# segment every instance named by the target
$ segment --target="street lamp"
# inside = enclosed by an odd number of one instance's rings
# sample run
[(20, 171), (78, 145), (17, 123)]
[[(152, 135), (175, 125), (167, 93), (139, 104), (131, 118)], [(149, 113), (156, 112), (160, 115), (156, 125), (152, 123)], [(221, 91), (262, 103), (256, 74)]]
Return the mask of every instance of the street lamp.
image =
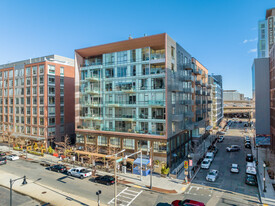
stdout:
[(265, 176), (265, 172), (266, 164), (265, 163), (263, 164), (264, 170), (264, 178), (263, 179), (264, 183), (264, 187), (263, 192), (266, 192), (266, 187)]
[(99, 197), (101, 193), (101, 190), (98, 190), (96, 193), (96, 194), (98, 197), (98, 206), (100, 206), (100, 201)]
[(27, 184), (26, 177), (27, 176), (25, 176), (12, 180), (11, 178), (10, 181), (10, 206), (12, 206), (12, 187), (15, 181), (22, 179), (23, 179), (22, 185), (26, 185)]

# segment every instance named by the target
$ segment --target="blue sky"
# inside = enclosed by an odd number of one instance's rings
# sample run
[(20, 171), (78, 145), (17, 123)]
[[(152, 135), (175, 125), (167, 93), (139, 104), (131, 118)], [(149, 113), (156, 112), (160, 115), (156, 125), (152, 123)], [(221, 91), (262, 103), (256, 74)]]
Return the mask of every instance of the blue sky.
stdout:
[(251, 96), (251, 67), (253, 60), (256, 56), (257, 40), (257, 21), (265, 18), (265, 9), (275, 7), (275, 0), (214, 0), (148, 1), (144, 0), (134, 1), (128, 0), (122, 1), (118, 0), (114, 1), (88, 1), (79, 0), (75, 1), (63, 0), (23, 0), (0, 0), (0, 64), (51, 54), (56, 54), (73, 58), (75, 49), (127, 39), (130, 33), (133, 37), (141, 37), (145, 33), (149, 35), (166, 32), (209, 69), (209, 73), (222, 74), (224, 82), (224, 89), (236, 89), (248, 96)]

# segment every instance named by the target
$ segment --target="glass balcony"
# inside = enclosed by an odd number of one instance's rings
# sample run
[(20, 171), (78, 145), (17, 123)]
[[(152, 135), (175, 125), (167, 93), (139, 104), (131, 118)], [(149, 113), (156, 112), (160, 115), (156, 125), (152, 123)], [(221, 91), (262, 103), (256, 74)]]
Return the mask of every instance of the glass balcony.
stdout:
[(194, 64), (192, 63), (187, 63), (183, 64), (183, 69), (188, 70), (193, 70), (194, 68)]
[(165, 68), (161, 67), (151, 67), (150, 70), (150, 74), (152, 75), (165, 74)]
[(97, 76), (87, 77), (86, 80), (93, 82), (98, 82), (100, 80), (100, 76), (99, 75)]
[(193, 69), (193, 71), (192, 72), (196, 75), (201, 75), (202, 73), (202, 71), (200, 70)]
[(192, 100), (182, 100), (181, 99), (180, 104), (187, 105), (193, 105), (194, 103), (194, 101)]
[(183, 88), (183, 92), (188, 93), (194, 93), (194, 89), (192, 88)]
[(157, 106), (164, 107), (165, 105), (165, 101), (151, 100), (149, 100), (148, 103), (150, 106), (154, 106), (159, 107)]
[(195, 84), (198, 85), (202, 85), (202, 80), (196, 80)]
[(85, 92), (87, 94), (93, 95), (98, 94), (100, 93), (99, 88), (95, 89), (86, 89)]
[(190, 75), (184, 75), (179, 78), (183, 80), (183, 81), (190, 82), (194, 81), (194, 76)]

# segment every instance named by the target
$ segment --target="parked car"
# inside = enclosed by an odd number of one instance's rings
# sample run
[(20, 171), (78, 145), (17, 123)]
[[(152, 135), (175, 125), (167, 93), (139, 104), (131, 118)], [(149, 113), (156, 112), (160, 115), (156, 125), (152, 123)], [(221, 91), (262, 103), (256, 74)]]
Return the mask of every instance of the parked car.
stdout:
[(247, 162), (246, 169), (246, 174), (256, 175), (257, 174), (256, 170), (256, 166), (255, 162)]
[(209, 169), (211, 162), (209, 159), (204, 159), (201, 164), (201, 168), (204, 169)]
[(246, 161), (249, 162), (253, 162), (254, 159), (252, 154), (247, 154), (246, 157)]
[(239, 173), (239, 169), (238, 164), (232, 164), (231, 167), (230, 172), (235, 173)]
[(65, 173), (67, 172), (67, 170), (66, 166), (59, 164), (51, 166), (49, 168), (50, 171), (54, 171), (60, 173), (58, 172)]
[(0, 165), (6, 164), (7, 162), (7, 161), (6, 157), (0, 157)]
[(245, 143), (245, 148), (251, 149), (251, 145), (250, 142), (246, 142), (248, 143)]
[(223, 142), (224, 140), (224, 136), (220, 136), (218, 139), (218, 142)]
[(205, 206), (205, 204), (201, 202), (200, 202), (193, 200), (188, 199), (184, 200), (177, 200), (173, 201), (171, 205), (174, 206)]
[(6, 156), (7, 160), (11, 160), (12, 161), (20, 159), (18, 158), (20, 157), (14, 154), (10, 154), (12, 155), (8, 155)]
[(212, 162), (214, 159), (214, 153), (212, 152), (207, 152), (205, 158), (206, 159), (208, 159)]
[(94, 179), (94, 182), (98, 183), (107, 184), (105, 185), (110, 185), (115, 183), (115, 178), (111, 176), (107, 175), (103, 176), (99, 176)]
[(240, 150), (240, 146), (238, 145), (231, 145), (231, 146), (226, 148), (226, 149), (228, 152), (239, 151)]
[(252, 175), (246, 175), (245, 183), (249, 185), (255, 186), (259, 185), (257, 184), (257, 180), (256, 176)]
[(250, 141), (250, 137), (249, 136), (245, 136), (245, 142), (248, 141)]
[(216, 181), (216, 180), (218, 177), (218, 170), (212, 170), (207, 174), (206, 179), (207, 181), (211, 181), (212, 182)]
[(68, 171), (67, 173), (68, 175), (78, 177), (82, 179), (85, 177), (87, 177), (91, 176), (91, 171), (89, 171), (85, 168), (80, 167), (78, 168), (73, 168), (69, 170)]
[(218, 148), (215, 146), (212, 147), (210, 152), (214, 153), (214, 155), (216, 155), (218, 151)]
[(7, 155), (6, 154), (5, 152), (0, 151), (0, 157), (3, 156)]

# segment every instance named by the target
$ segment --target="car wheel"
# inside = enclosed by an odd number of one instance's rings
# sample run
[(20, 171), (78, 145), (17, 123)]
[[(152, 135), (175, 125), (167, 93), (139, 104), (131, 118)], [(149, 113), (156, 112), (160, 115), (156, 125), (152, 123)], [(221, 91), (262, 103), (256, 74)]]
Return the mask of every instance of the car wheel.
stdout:
[(60, 170), (57, 170), (58, 173), (60, 173)]
[(81, 175), (80, 178), (81, 179), (85, 178)]
[(98, 181), (96, 180), (93, 181), (96, 183), (98, 183)]
[(108, 187), (110, 184), (108, 181), (107, 183)]
[(49, 168), (50, 171), (52, 171), (52, 168)]
[(71, 174), (72, 173), (68, 172), (68, 175), (71, 176)]

